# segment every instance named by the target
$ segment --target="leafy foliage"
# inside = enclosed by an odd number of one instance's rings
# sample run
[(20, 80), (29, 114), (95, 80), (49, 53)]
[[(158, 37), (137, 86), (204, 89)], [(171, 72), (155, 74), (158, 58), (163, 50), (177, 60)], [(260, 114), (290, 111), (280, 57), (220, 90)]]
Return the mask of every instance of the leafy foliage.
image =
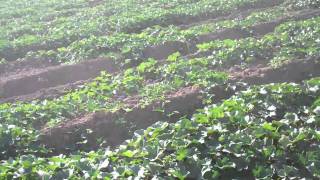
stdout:
[[(294, 0), (289, 0), (284, 4), (277, 8), (273, 7), (261, 12), (253, 12), (253, 14), (243, 19), (226, 20), (216, 23), (200, 25), (196, 25), (185, 30), (175, 25), (175, 19), (180, 18), (184, 19), (195, 18), (200, 18), (203, 16), (217, 16), (253, 4), (266, 3), (266, 0), (243, 0), (223, 1), (219, 0), (211, 1), (199, 1), (181, 0), (172, 2), (162, 1), (146, 1), (142, 3), (124, 0), (120, 1), (110, 1), (109, 3), (117, 5), (111, 7), (107, 4), (103, 3), (93, 7), (85, 1), (65, 2), (62, 0), (56, 0), (52, 2), (43, 2), (42, 9), (37, 9), (30, 7), (31, 2), (24, 2), (19, 5), (14, 3), (6, 5), (10, 8), (14, 7), (25, 6), (34, 13), (19, 11), (16, 13), (29, 13), (30, 18), (18, 18), (8, 22), (3, 19), (6, 25), (0, 28), (1, 33), (7, 35), (0, 38), (5, 42), (5, 46), (0, 46), (0, 53), (2, 57), (8, 60), (14, 60), (18, 58), (22, 58), (26, 60), (35, 58), (53, 61), (62, 63), (66, 62), (71, 63), (109, 55), (106, 51), (120, 52), (124, 53), (125, 58), (129, 58), (134, 60), (141, 59), (143, 49), (147, 46), (150, 46), (173, 40), (178, 40), (183, 41), (192, 39), (200, 34), (211, 33), (223, 28), (238, 27), (244, 28), (257, 23), (262, 22), (284, 16), (290, 16), (291, 12), (287, 10), (288, 5), (296, 4)], [(9, 15), (12, 13), (5, 9), (4, 14)], [(64, 6), (69, 7), (65, 10), (58, 6)], [(302, 6), (296, 9), (301, 9), (306, 8), (306, 6)], [(55, 9), (61, 9), (61, 12), (53, 10)], [(140, 14), (136, 15), (138, 11)]]
[[(72, 90), (58, 98), (0, 104), (0, 179), (189, 179), (320, 179), (320, 78), (313, 78), (300, 84), (290, 83), (251, 86), (231, 98), (212, 105), (210, 89), (217, 86), (234, 85), (229, 83), (229, 68), (235, 65), (250, 66), (257, 63), (279, 66), (288, 61), (320, 57), (320, 17), (310, 17), (297, 21), (289, 19), (302, 12), (319, 8), (319, 0), (279, 0), (280, 6), (256, 9), (255, 5), (268, 4), (270, 0), (139, 0), (112, 0), (104, 1), (72, 0), (9, 0), (0, 2), (0, 64), (21, 58), (25, 61), (37, 59), (42, 59), (60, 63), (73, 63), (99, 57), (114, 57), (120, 65), (135, 61), (133, 66), (113, 75), (103, 72), (93, 80)], [(132, 97), (137, 98), (137, 107), (144, 107), (155, 102), (165, 103), (167, 94), (194, 85), (200, 89), (207, 107), (199, 110), (190, 118), (181, 118), (177, 123), (158, 122), (143, 130), (138, 130), (129, 122), (116, 121), (127, 131), (135, 135), (117, 147), (85, 152), (75, 148), (69, 155), (50, 156), (51, 151), (38, 141), (41, 128), (54, 126), (85, 114), (99, 111), (110, 112), (121, 110), (130, 111), (131, 106), (124, 103), (126, 98)], [(147, 57), (145, 50), (173, 42), (181, 42), (197, 53), (184, 57), (178, 51), (162, 61)], [(196, 45), (199, 39), (229, 28), (238, 29), (248, 34), (249, 38), (217, 40)], [(285, 18), (273, 32), (263, 36), (253, 37), (252, 26)], [(232, 12), (241, 11), (250, 7), (254, 8), (234, 17), (222, 18)], [(217, 17), (215, 20), (196, 22)]]
[[(165, 63), (158, 63), (152, 59), (144, 62), (135, 68), (130, 68), (125, 71), (114, 76), (104, 73), (93, 81), (56, 99), (40, 101), (0, 104), (0, 118), (4, 125), (3, 129), (0, 130), (3, 137), (3, 141), (1, 150), (3, 158), (31, 152), (46, 151), (38, 148), (37, 139), (39, 127), (48, 126), (53, 126), (58, 123), (64, 121), (77, 117), (82, 114), (103, 110), (108, 111), (113, 111), (121, 109), (128, 110), (128, 107), (122, 103), (123, 99), (129, 96), (135, 95), (138, 97), (140, 106), (145, 106), (155, 101), (163, 99), (166, 93), (187, 86), (198, 86), (204, 89), (217, 85), (224, 84), (228, 79), (225, 73), (217, 72), (216, 68), (228, 66), (236, 64), (250, 63), (256, 61), (259, 57), (272, 58), (279, 61), (280, 57), (285, 60), (318, 56), (318, 45), (317, 36), (319, 33), (319, 17), (301, 21), (285, 23), (277, 28), (273, 34), (269, 34), (259, 39), (253, 38), (249, 38), (238, 40), (221, 40), (199, 45), (200, 52), (205, 51), (203, 57), (187, 59), (180, 57), (179, 53), (172, 54)], [(280, 46), (280, 53), (273, 49)], [(301, 53), (302, 49), (307, 49), (306, 53)]]
[[(320, 18), (316, 17), (308, 20), (287, 22), (277, 27), (274, 32), (266, 35), (259, 39), (251, 37), (238, 40), (232, 40), (228, 39), (221, 41), (219, 40), (201, 44), (198, 45), (200, 52), (206, 53), (212, 56), (208, 56), (212, 58), (215, 64), (223, 66), (238, 63), (238, 62), (243, 63), (267, 59), (267, 60), (271, 59), (271, 62), (276, 65), (281, 64), (285, 61), (288, 61), (293, 59), (311, 57), (319, 57), (319, 26), (318, 26)], [(230, 62), (226, 62), (227, 59)]]
[(192, 119), (182, 119), (178, 122), (173, 124), (159, 122), (144, 130), (136, 131), (135, 136), (115, 150), (103, 150), (82, 154), (68, 156), (57, 156), (49, 158), (38, 158), (32, 155), (22, 156), (14, 160), (2, 162), (0, 174), (4, 178), (86, 178), (124, 178), (135, 177), (141, 179), (154, 177), (167, 179), (174, 178), (183, 179), (187, 177), (192, 178), (211, 179), (244, 177), (261, 178), (319, 178), (320, 155), (318, 149), (320, 144), (319, 123), (320, 117), (318, 112), (313, 110), (320, 108), (311, 105), (317, 104), (319, 96), (319, 80), (314, 79), (306, 82), (303, 86), (296, 84), (275, 84), (253, 87), (217, 105), (211, 105), (194, 115)]

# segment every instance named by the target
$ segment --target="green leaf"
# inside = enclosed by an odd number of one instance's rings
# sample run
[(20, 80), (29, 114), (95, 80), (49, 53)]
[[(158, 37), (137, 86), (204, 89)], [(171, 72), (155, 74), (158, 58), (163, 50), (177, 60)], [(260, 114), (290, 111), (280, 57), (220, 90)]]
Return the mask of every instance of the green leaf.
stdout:
[(209, 117), (213, 119), (217, 119), (225, 117), (224, 116), (224, 111), (222, 107), (218, 107), (211, 109), (209, 113)]
[(229, 39), (227, 39), (223, 41), (224, 44), (229, 47), (232, 47), (236, 45), (236, 41)]
[(168, 61), (171, 62), (176, 62), (181, 55), (180, 52), (177, 52), (172, 54), (168, 57)]
[(272, 123), (264, 123), (262, 127), (263, 127), (263, 129), (270, 131), (275, 131), (276, 129), (277, 128), (273, 127)]
[(300, 133), (299, 134), (294, 140), (294, 144), (295, 143), (305, 140), (307, 138), (307, 134), (306, 134), (302, 132)]
[(180, 149), (177, 151), (177, 155), (176, 158), (178, 161), (182, 161), (183, 160), (187, 157), (188, 153), (188, 149), (187, 149), (183, 148), (185, 149)]
[(128, 150), (126, 151), (121, 153), (121, 155), (126, 157), (131, 158), (135, 155), (135, 152), (130, 150)]
[(107, 167), (108, 167), (109, 163), (109, 160), (107, 159), (105, 160), (99, 165), (99, 169), (103, 169)]
[(184, 180), (187, 176), (189, 173), (190, 172), (184, 172), (178, 169), (172, 169), (170, 172), (172, 175), (180, 180)]
[(313, 111), (316, 115), (320, 115), (320, 106), (317, 106)]

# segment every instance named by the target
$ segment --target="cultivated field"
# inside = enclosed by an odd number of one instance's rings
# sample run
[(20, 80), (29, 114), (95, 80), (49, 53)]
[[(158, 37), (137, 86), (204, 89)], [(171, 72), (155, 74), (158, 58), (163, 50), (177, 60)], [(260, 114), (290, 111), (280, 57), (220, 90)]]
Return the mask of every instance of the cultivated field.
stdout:
[(0, 0), (0, 179), (143, 179), (320, 179), (320, 0), (22, 0)]

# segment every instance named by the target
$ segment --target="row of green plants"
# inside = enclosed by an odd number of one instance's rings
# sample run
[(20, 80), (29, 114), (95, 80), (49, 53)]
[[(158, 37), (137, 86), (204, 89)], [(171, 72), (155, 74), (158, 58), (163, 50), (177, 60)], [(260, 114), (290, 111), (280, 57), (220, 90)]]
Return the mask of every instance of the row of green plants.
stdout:
[(286, 2), (288, 6), (288, 8), (294, 9), (305, 8), (305, 7), (312, 8), (319, 8), (320, 6), (320, 2), (317, 0), (291, 0), (291, 2)]
[[(170, 56), (166, 62), (158, 62), (152, 58), (144, 62), (134, 68), (130, 68), (123, 72), (116, 75), (112, 75), (105, 73), (98, 77), (92, 82), (84, 85), (83, 87), (73, 90), (65, 95), (55, 99), (49, 100), (26, 102), (8, 103), (0, 105), (0, 118), (3, 123), (1, 130), (1, 150), (3, 158), (17, 154), (33, 151), (39, 151), (38, 145), (32, 146), (30, 143), (36, 141), (39, 132), (34, 127), (52, 126), (60, 122), (72, 119), (82, 114), (101, 110), (114, 111), (121, 109), (128, 110), (122, 99), (136, 94), (140, 96), (140, 106), (149, 104), (155, 100), (163, 99), (166, 92), (173, 91), (182, 87), (187, 86), (196, 85), (204, 88), (219, 84), (224, 84), (228, 79), (225, 73), (216, 72), (217, 62), (217, 57), (207, 56), (191, 59), (187, 59), (180, 57), (179, 52)], [(281, 39), (283, 34), (293, 29), (299, 37), (308, 29), (312, 32), (318, 26), (317, 19), (311, 19), (287, 24), (278, 28), (277, 32), (272, 35), (266, 35), (266, 37), (272, 37), (276, 39)], [(244, 51), (239, 52), (238, 43), (230, 43), (230, 41), (223, 40), (217, 42), (226, 43), (224, 50), (230, 54), (220, 61), (231, 66), (235, 64), (250, 63), (250, 61), (238, 59), (235, 62), (231, 57), (240, 57)], [(248, 52), (256, 51), (256, 47), (251, 44), (247, 44)], [(305, 58), (317, 55), (310, 53), (302, 57)], [(286, 41), (282, 41), (281, 43), (290, 45), (290, 40)], [(306, 36), (301, 41), (306, 42), (310, 37)], [(269, 46), (262, 52), (270, 52)], [(301, 33), (297, 32), (300, 26)], [(289, 39), (295, 39), (294, 35)], [(215, 49), (210, 48), (213, 53)], [(284, 33), (279, 33), (282, 29)], [(311, 42), (310, 46), (315, 45)], [(297, 55), (296, 58), (302, 58)], [(299, 45), (296, 49), (300, 49)]]
[(135, 60), (141, 60), (144, 56), (143, 51), (148, 47), (162, 44), (166, 42), (172, 41), (191, 42), (201, 35), (217, 32), (217, 31), (228, 28), (239, 27), (244, 29), (258, 23), (271, 21), (272, 20), (289, 14), (283, 6), (276, 8), (269, 8), (263, 11), (255, 12), (257, 11), (252, 12), (249, 16), (242, 19), (238, 19), (224, 20), (212, 23), (209, 23), (191, 26), (190, 28), (184, 29), (182, 27), (171, 25), (167, 27), (155, 26), (147, 28), (140, 33), (135, 33), (131, 34), (125, 33), (119, 33), (109, 36), (92, 36), (74, 42), (68, 46), (59, 48), (57, 50), (41, 51), (30, 53), (26, 56), (26, 59), (48, 59), (59, 62), (77, 62), (94, 58), (107, 56), (119, 59), (124, 59), (129, 58)]
[[(64, 60), (72, 58), (74, 60), (76, 53), (73, 53), (73, 56), (64, 56), (65, 50), (65, 45), (75, 42), (81, 41), (83, 43), (86, 39), (97, 38), (96, 36), (100, 34), (111, 34), (105, 32), (111, 25), (104, 25), (105, 18), (104, 15), (110, 11), (115, 12), (123, 12), (123, 7), (129, 8), (128, 2), (124, 2), (119, 4), (115, 9), (109, 8), (104, 12), (105, 7), (103, 5), (88, 9), (84, 9), (75, 16), (65, 17), (61, 17), (53, 22), (48, 23), (54, 28), (51, 30), (47, 28), (48, 24), (31, 24), (22, 25), (23, 21), (16, 22), (10, 27), (2, 26), (3, 36), (0, 41), (0, 48), (1, 46), (3, 56), (8, 56), (12, 55), (12, 58), (23, 56), (28, 52), (38, 49), (45, 49), (49, 50), (48, 52), (39, 51), (42, 53), (46, 53), (49, 57), (54, 55), (54, 51), (60, 51), (56, 49), (61, 46), (62, 55), (58, 56)], [(296, 1), (288, 0), (284, 6), (287, 10), (290, 7), (300, 3)], [(313, 2), (309, 2), (299, 6), (300, 7), (295, 9), (307, 8), (306, 7), (310, 8), (314, 7)], [(180, 3), (184, 4), (188, 2), (182, 2), (179, 1), (175, 2), (170, 2), (170, 7), (175, 7)], [(155, 7), (162, 7), (159, 3), (154, 1)], [(11, 51), (8, 55), (6, 50), (8, 47)], [(12, 28), (13, 33), (6, 32)], [(129, 15), (125, 14), (125, 19)], [(79, 27), (84, 25), (84, 29)], [(146, 27), (153, 26), (151, 25), (146, 25)], [(146, 11), (150, 13), (155, 11)], [(85, 19), (83, 23), (81, 18)], [(138, 6), (136, 2), (134, 6)], [(39, 38), (39, 36), (43, 36), (43, 38)], [(127, 27), (121, 29), (128, 29)], [(171, 11), (175, 12), (177, 11), (173, 10)], [(59, 13), (63, 15), (63, 12)]]
[(223, 84), (227, 81), (227, 74), (214, 71), (210, 69), (208, 59), (195, 59), (187, 61), (179, 56), (179, 54), (174, 54), (169, 59), (170, 63), (163, 66), (156, 66), (156, 61), (151, 59), (141, 64), (135, 69), (130, 69), (116, 76), (105, 73), (103, 73), (91, 83), (85, 85), (81, 88), (59, 98), (54, 100), (36, 101), (29, 103), (2, 104), (0, 113), (3, 124), (1, 131), (1, 143), (2, 159), (19, 154), (30, 153), (45, 153), (48, 151), (43, 147), (42, 149), (37, 143), (37, 139), (39, 134), (38, 129), (44, 126), (53, 126), (60, 122), (72, 119), (82, 114), (101, 110), (110, 111), (116, 111), (120, 109), (127, 111), (132, 110), (122, 101), (127, 97), (134, 95), (139, 95), (139, 106), (143, 107), (157, 100), (165, 100), (165, 96), (166, 92), (174, 91), (179, 88), (186, 86), (196, 85), (209, 86)]
[[(24, 0), (15, 1), (13, 0), (10, 0), (6, 1), (2, 1), (0, 8), (1, 9), (0, 16), (0, 22), (4, 22), (4, 20), (8, 20), (9, 22), (9, 19), (14, 20), (23, 19), (26, 21), (24, 22), (33, 21), (38, 21), (43, 17), (48, 14), (63, 12), (65, 10), (71, 9), (74, 8), (80, 8), (88, 5), (88, 1), (84, 0), (76, 0), (72, 1), (60, 0), (51, 0), (53, 1), (46, 0), (42, 1), (34, 0), (28, 0), (30, 1)], [(34, 5), (37, 4), (37, 6)]]
[[(1, 49), (9, 46), (13, 46), (17, 47), (25, 45), (27, 46), (33, 44), (41, 42), (40, 36), (44, 34), (48, 31), (47, 27), (49, 26), (58, 25), (66, 21), (67, 16), (71, 16), (82, 11), (88, 7), (88, 1), (83, 0), (67, 1), (63, 0), (43, 1), (34, 0), (32, 1), (10, 1), (10, 0), (2, 3), (0, 19), (0, 45)], [(60, 16), (61, 20), (55, 20)], [(37, 4), (37, 6), (33, 5)]]
[[(16, 57), (20, 58), (29, 51), (41, 49), (54, 49), (58, 47), (62, 47), (71, 43), (76, 40), (89, 37), (96, 34), (113, 34), (119, 32), (132, 32), (139, 31), (147, 27), (154, 25), (168, 25), (178, 23), (179, 25), (180, 18), (185, 20), (193, 18), (198, 18), (215, 15), (224, 14), (243, 6), (260, 2), (267, 2), (264, 0), (238, 0), (226, 1), (216, 0), (212, 1), (204, 0), (199, 1), (187, 0), (181, 0), (172, 2), (166, 1), (145, 2), (141, 3), (130, 0), (117, 1), (113, 0), (103, 5), (97, 6), (94, 8), (84, 9), (84, 12), (80, 12), (72, 16), (58, 18), (52, 22), (52, 26), (45, 23), (40, 23), (39, 26), (44, 26), (45, 32), (39, 28), (40, 32), (28, 34), (21, 34), (21, 37), (16, 37), (13, 39), (3, 39), (0, 47), (2, 56), (9, 60), (15, 60)], [(5, 38), (10, 37), (9, 27), (4, 27)], [(110, 3), (115, 5), (110, 7)], [(163, 5), (168, 3), (168, 7)]]
[[(205, 54), (212, 58), (214, 62), (213, 63), (219, 66), (227, 65), (230, 63), (233, 64), (236, 62), (246, 62), (264, 60), (266, 59), (271, 60), (271, 63), (276, 66), (280, 65), (285, 62), (299, 58), (314, 57), (319, 57), (320, 47), (320, 38), (319, 40), (320, 29), (319, 24), (320, 20), (319, 16), (308, 20), (298, 21), (293, 21), (282, 24), (276, 28), (274, 32), (266, 35), (261, 38), (250, 37), (239, 40), (231, 40), (229, 39), (221, 41), (214, 41), (197, 45), (200, 52)], [(225, 60), (229, 60), (228, 64)]]
[[(182, 27), (171, 25), (167, 27), (155, 26), (147, 28), (140, 33), (131, 34), (120, 32), (116, 34), (101, 36), (95, 35), (72, 42), (69, 46), (59, 48), (55, 50), (42, 50), (28, 53), (25, 57), (25, 59), (39, 59), (50, 60), (54, 62), (65, 63), (73, 63), (99, 57), (110, 57), (118, 59), (142, 60), (145, 56), (144, 51), (147, 47), (164, 44), (165, 42), (172, 41), (178, 41), (188, 43), (192, 43), (198, 36), (216, 32), (223, 29), (232, 28), (239, 28), (247, 31), (250, 33), (249, 27), (257, 24), (274, 20), (278, 18), (291, 16), (294, 12), (287, 9), (287, 7), (282, 5), (282, 6), (268, 8), (261, 11), (253, 11), (248, 17), (225, 20), (197, 25), (192, 26), (186, 29)], [(125, 63), (121, 60), (120, 64)]]
[(144, 130), (136, 131), (134, 137), (128, 140), (114, 150), (103, 149), (86, 153), (77, 153), (69, 156), (63, 155), (46, 158), (42, 158), (32, 155), (25, 155), (2, 162), (0, 166), (0, 177), (6, 179), (18, 178), (25, 179), (148, 179), (184, 179), (188, 178), (197, 179), (231, 179), (235, 178), (252, 179), (316, 179), (320, 178), (320, 154), (319, 150), (320, 142), (320, 79), (316, 78), (304, 82), (302, 85), (291, 83), (265, 85), (252, 87), (219, 104), (211, 105), (201, 110), (190, 119), (184, 118), (176, 123), (159, 122)]
[(2, 153), (2, 158), (6, 158), (28, 152), (42, 152), (37, 143), (36, 144), (39, 133), (38, 129), (47, 126), (53, 126), (60, 122), (69, 120), (77, 117), (82, 114), (102, 110), (109, 111), (115, 111), (122, 109), (126, 111), (130, 111), (129, 107), (123, 100), (129, 96), (138, 95), (139, 99), (139, 106), (143, 107), (155, 101), (161, 100), (165, 100), (165, 94), (185, 86), (189, 86), (193, 85), (204, 86), (222, 85), (226, 82), (228, 78), (227, 74), (210, 69), (207, 59), (195, 59), (187, 61), (176, 54), (170, 58), (171, 63), (160, 66), (156, 66), (156, 61), (151, 59), (141, 64), (135, 69), (129, 69), (122, 73), (114, 75), (103, 73), (92, 82), (63, 96), (53, 100), (35, 101), (30, 103), (24, 102), (9, 104), (1, 104), (0, 111), (0, 118), (3, 123), (2, 129), (0, 129), (1, 134), (0, 139), (1, 142), (0, 149)]

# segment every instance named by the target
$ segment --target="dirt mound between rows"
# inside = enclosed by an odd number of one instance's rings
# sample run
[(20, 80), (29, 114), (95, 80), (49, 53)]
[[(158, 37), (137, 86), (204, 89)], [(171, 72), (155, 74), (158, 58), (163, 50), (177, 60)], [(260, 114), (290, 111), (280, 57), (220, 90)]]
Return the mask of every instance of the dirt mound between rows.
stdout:
[(0, 80), (0, 95), (1, 99), (4, 99), (10, 97), (23, 95), (33, 93), (41, 89), (48, 88), (75, 82), (89, 79), (95, 77), (99, 75), (101, 71), (105, 71), (109, 73), (114, 73), (119, 71), (118, 67), (112, 60), (106, 59), (98, 59), (90, 61), (72, 65), (66, 65), (54, 67), (47, 68), (40, 71), (33, 72), (29, 75), (27, 74), (17, 75), (10, 77), (5, 78)]
[[(66, 151), (66, 147), (73, 148), (80, 148), (78, 147), (72, 147), (73, 145), (77, 146), (76, 142), (81, 141), (81, 138), (85, 133), (88, 141), (83, 148), (96, 148), (100, 145), (96, 143), (98, 137), (105, 137), (108, 145), (115, 146), (126, 139), (130, 137), (131, 133), (126, 126), (131, 124), (134, 129), (143, 129), (160, 120), (172, 122), (175, 119), (184, 115), (189, 115), (202, 104), (200, 89), (196, 87), (185, 87), (176, 92), (170, 93), (166, 95), (166, 102), (156, 102), (143, 108), (136, 105), (138, 104), (139, 97), (133, 97), (125, 100), (126, 104), (133, 109), (129, 112), (122, 110), (113, 113), (109, 112), (100, 112), (92, 113), (80, 118), (72, 120), (55, 127), (42, 130), (43, 134), (41, 141), (49, 147), (54, 148), (56, 152)], [(91, 129), (93, 131), (91, 134), (87, 134), (87, 129)], [(121, 121), (125, 122), (125, 126), (121, 125)], [(168, 114), (172, 114), (169, 117)]]
[(232, 81), (236, 82), (240, 79), (245, 82), (251, 85), (258, 85), (270, 83), (291, 82), (300, 82), (303, 80), (313, 77), (320, 76), (320, 58), (309, 58), (304, 60), (295, 60), (291, 62), (283, 64), (280, 68), (273, 68), (269, 66), (265, 67), (258, 65), (251, 67), (247, 69), (243, 69), (235, 67), (231, 68), (229, 72), (231, 76)]

